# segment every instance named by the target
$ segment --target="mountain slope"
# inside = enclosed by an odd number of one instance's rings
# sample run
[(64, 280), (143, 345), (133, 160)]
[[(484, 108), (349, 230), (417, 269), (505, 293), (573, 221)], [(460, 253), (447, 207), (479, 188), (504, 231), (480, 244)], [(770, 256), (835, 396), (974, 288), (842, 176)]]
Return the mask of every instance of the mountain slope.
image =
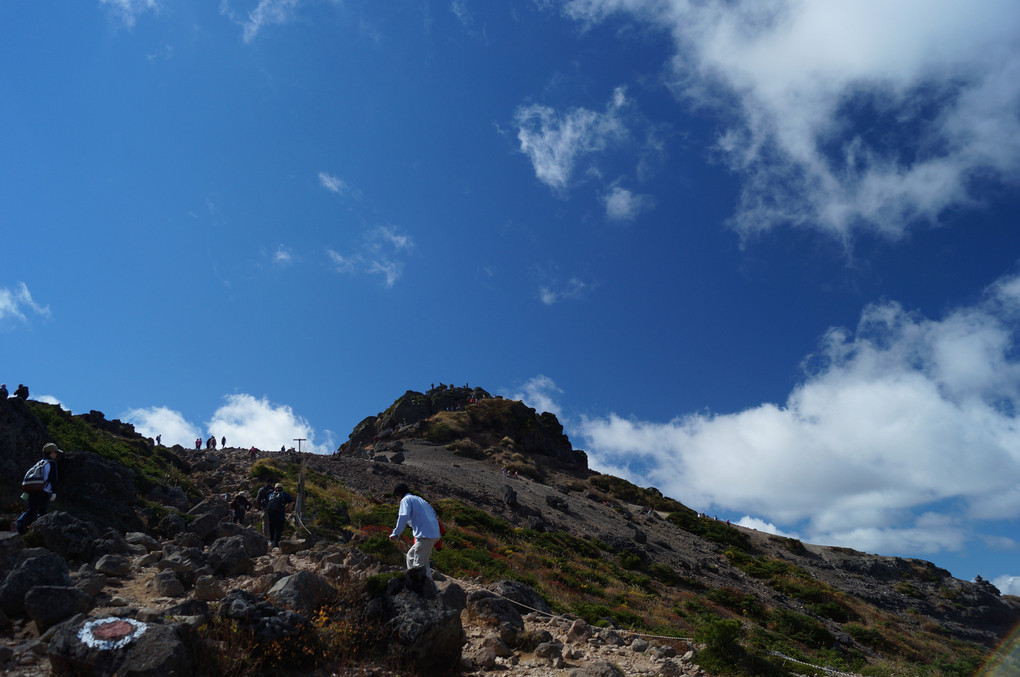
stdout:
[[(464, 581), (516, 580), (535, 588), (554, 611), (637, 632), (720, 643), (720, 662), (702, 665), (757, 675), (790, 664), (771, 655), (775, 652), (813, 664), (869, 674), (970, 674), (1020, 619), (1020, 599), (1000, 596), (990, 584), (961, 581), (927, 562), (811, 545), (733, 526), (702, 516), (657, 491), (589, 470), (584, 452), (572, 449), (554, 416), (537, 414), (519, 402), (490, 397), (483, 389), (442, 388), (423, 393), (408, 391), (383, 412), (362, 421), (336, 455), (270, 454), (253, 463), (241, 449), (212, 452), (155, 447), (123, 423), (107, 421), (98, 411), (78, 417), (34, 401), (1, 410), (0, 451), (19, 468), (47, 438), (74, 452), (62, 471), (69, 484), (86, 477), (91, 484), (61, 494), (65, 509), (119, 529), (155, 530), (159, 520), (206, 497), (256, 488), (261, 477), (280, 481), (301, 492), (302, 518), (294, 534), (346, 542), (383, 562), (399, 566), (403, 555), (385, 536), (396, 517), (390, 490), (403, 481), (434, 504), (449, 528), (445, 549), (434, 557), (438, 571)], [(131, 467), (130, 477), (101, 490), (120, 497), (105, 510), (91, 498), (100, 492), (95, 467)], [(7, 473), (0, 489), (8, 519), (16, 509), (16, 484)]]

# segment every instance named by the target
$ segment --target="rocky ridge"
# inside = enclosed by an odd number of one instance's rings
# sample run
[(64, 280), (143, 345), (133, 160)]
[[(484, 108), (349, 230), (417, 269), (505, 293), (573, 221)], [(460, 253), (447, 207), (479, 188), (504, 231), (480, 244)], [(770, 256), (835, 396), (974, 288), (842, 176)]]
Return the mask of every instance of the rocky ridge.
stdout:
[[(141, 476), (86, 449), (69, 449), (60, 466), (74, 500), (39, 520), (26, 540), (12, 533), (0, 535), (0, 663), (19, 674), (200, 674), (209, 658), (210, 642), (198, 629), (223, 621), (242, 624), (265, 643), (298, 636), (341, 592), (379, 580), (386, 587), (366, 602), (360, 620), (381, 630), (378, 641), (400, 651), (351, 663), (344, 674), (390, 674), (390, 665), (416, 665), (422, 674), (591, 675), (697, 675), (697, 646), (691, 642), (630, 633), (611, 621), (598, 628), (576, 617), (553, 615), (540, 593), (514, 582), (436, 576), (436, 586), (362, 553), (357, 533), (348, 543), (322, 540), (297, 524), (279, 551), (270, 551), (251, 516), (245, 526), (231, 523), (223, 496), (252, 487), (253, 462), (243, 450), (199, 451), (155, 448), (126, 425), (91, 412), (83, 417), (93, 428), (158, 456), (200, 490), (197, 496)], [(805, 610), (805, 601), (784, 593), (734, 563), (732, 550), (676, 526), (669, 513), (614, 497), (606, 477), (589, 470), (583, 453), (572, 449), (557, 422), (516, 402), (491, 397), (481, 389), (448, 389), (406, 393), (386, 411), (360, 422), (339, 455), (287, 457), (357, 493), (384, 500), (396, 482), (405, 481), (431, 500), (453, 497), (520, 528), (572, 535), (676, 572), (678, 580), (705, 590), (735, 590), (764, 604)], [(730, 526), (744, 537), (756, 560), (782, 561), (882, 612), (936, 625), (948, 636), (990, 647), (1020, 619), (1020, 600), (1001, 596), (989, 584), (960, 581), (930, 563), (809, 545)], [(0, 403), (0, 458), (21, 469), (50, 436), (46, 427), (23, 402)], [(115, 650), (85, 646), (79, 639), (92, 622), (117, 618), (113, 636), (146, 627), (145, 639)], [(839, 642), (852, 643), (837, 623), (828, 623)], [(233, 673), (243, 675), (240, 658)]]

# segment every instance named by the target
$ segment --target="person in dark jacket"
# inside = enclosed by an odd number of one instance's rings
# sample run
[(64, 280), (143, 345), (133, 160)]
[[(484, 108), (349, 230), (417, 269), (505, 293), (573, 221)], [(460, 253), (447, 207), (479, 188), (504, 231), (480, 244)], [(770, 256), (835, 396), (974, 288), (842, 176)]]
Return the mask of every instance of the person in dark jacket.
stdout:
[(269, 532), (269, 541), (274, 548), (279, 546), (286, 520), (285, 512), (288, 505), (294, 502), (294, 498), (285, 492), (281, 483), (277, 483), (273, 491), (266, 500), (265, 511)]

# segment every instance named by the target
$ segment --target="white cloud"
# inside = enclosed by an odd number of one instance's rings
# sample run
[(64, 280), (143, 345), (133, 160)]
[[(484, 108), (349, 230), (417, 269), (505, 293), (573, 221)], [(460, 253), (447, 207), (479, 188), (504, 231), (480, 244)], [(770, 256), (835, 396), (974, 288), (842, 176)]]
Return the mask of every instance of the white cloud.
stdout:
[(562, 301), (571, 300), (576, 300), (582, 298), (589, 288), (588, 284), (574, 276), (561, 285), (554, 283), (540, 286), (539, 291), (539, 297), (543, 304), (548, 305), (553, 305)]
[[(786, 224), (819, 229), (847, 241), (856, 229), (866, 229), (889, 238), (900, 238), (913, 223), (934, 221), (946, 207), (972, 202), (971, 181), (988, 176), (1015, 183), (1020, 173), (1020, 5), (1010, 0), (984, 0), (967, 3), (930, 0), (842, 0), (816, 3), (799, 0), (739, 0), (727, 3), (705, 3), (689, 0), (569, 0), (561, 4), (566, 15), (588, 25), (619, 15), (650, 23), (671, 35), (676, 52), (671, 63), (671, 85), (684, 101), (720, 112), (725, 122), (716, 147), (722, 157), (745, 182), (733, 225), (746, 235)], [(571, 153), (555, 153), (556, 144), (546, 141), (529, 152), (551, 182), (569, 171)], [(568, 136), (540, 115), (540, 140)]]
[(172, 446), (178, 444), (186, 448), (193, 448), (196, 439), (203, 436), (200, 427), (187, 421), (180, 412), (164, 407), (152, 407), (131, 410), (120, 416), (121, 420), (132, 423), (139, 434), (154, 439), (157, 435), (161, 435), (161, 441), (166, 446)]
[(1013, 576), (1005, 575), (994, 579), (992, 583), (1002, 594), (1020, 596), (1020, 576)]
[(1009, 277), (992, 286), (980, 304), (955, 310), (939, 320), (929, 320), (888, 301), (865, 308), (855, 332), (835, 328), (826, 334), (819, 353), (805, 361), (806, 377), (782, 405), (767, 403), (733, 414), (691, 414), (663, 423), (626, 419), (614, 414), (603, 418), (584, 418), (579, 427), (594, 466), (612, 466), (699, 509), (724, 506), (803, 532), (811, 542), (848, 545), (865, 550), (889, 552), (961, 550), (981, 520), (1020, 518), (1020, 365), (1015, 330), (1020, 312), (1019, 277)]
[(385, 286), (389, 288), (393, 286), (402, 274), (403, 270), (403, 262), (388, 260), (374, 260), (369, 263), (367, 271), (371, 274), (378, 274), (383, 276), (385, 280)]
[(204, 429), (186, 420), (180, 412), (164, 407), (132, 410), (121, 416), (122, 420), (132, 423), (141, 435), (153, 438), (161, 434), (163, 444), (169, 446), (177, 444), (193, 449), (195, 440), (213, 435), (218, 439), (226, 437), (228, 446), (245, 449), (253, 446), (265, 450), (276, 450), (282, 446), (297, 448), (296, 438), (306, 438), (301, 444), (301, 450), (324, 454), (332, 451), (332, 441), (327, 439), (325, 445), (315, 444), (315, 431), (306, 420), (299, 416), (287, 405), (275, 404), (265, 398), (261, 399), (245, 394), (225, 396), (225, 404), (216, 410)]
[(125, 27), (130, 28), (134, 26), (139, 16), (144, 13), (150, 11), (157, 11), (161, 8), (156, 0), (100, 0), (100, 5), (106, 7), (116, 18), (122, 22)]
[(290, 266), (294, 261), (294, 256), (289, 248), (285, 247), (284, 245), (280, 245), (274, 253), (272, 257), (272, 260), (275, 265), (282, 266)]
[(415, 246), (413, 238), (392, 227), (377, 227), (365, 233), (358, 250), (350, 255), (344, 255), (330, 248), (325, 249), (327, 256), (338, 272), (350, 274), (364, 273), (383, 276), (385, 287), (392, 287), (402, 275), (405, 263), (399, 256), (408, 254)]
[(513, 395), (511, 399), (521, 401), (533, 408), (539, 413), (548, 412), (560, 417), (562, 412), (560, 405), (556, 402), (556, 397), (563, 392), (550, 377), (539, 375), (527, 381), (519, 392)]
[(246, 13), (242, 11), (240, 15), (232, 10), (228, 0), (221, 0), (220, 12), (242, 27), (244, 43), (251, 43), (263, 28), (274, 25), (280, 25), (287, 22), (298, 5), (300, 0), (260, 0), (255, 7)]
[(762, 532), (789, 538), (798, 538), (796, 534), (788, 533), (782, 531), (776, 525), (754, 517), (746, 515), (739, 520), (735, 522), (736, 525)]
[(528, 156), (539, 180), (556, 190), (565, 190), (569, 185), (571, 176), (578, 161), (585, 156), (603, 151), (628, 136), (628, 131), (620, 113), (628, 102), (623, 88), (618, 88), (602, 113), (582, 108), (574, 108), (560, 115), (551, 107), (535, 104), (519, 107), (515, 114), (515, 123), (521, 152)]
[(655, 205), (653, 196), (636, 194), (618, 185), (614, 185), (602, 199), (606, 207), (606, 215), (608, 219), (616, 221), (634, 220), (639, 214), (650, 209)]
[(346, 274), (353, 274), (356, 269), (356, 264), (352, 259), (341, 254), (332, 249), (327, 248), (326, 251), (327, 256), (338, 272)]
[(0, 287), (0, 321), (12, 319), (23, 323), (29, 321), (26, 312), (49, 319), (51, 315), (49, 307), (39, 305), (33, 298), (25, 283), (19, 283), (14, 290)]
[(261, 449), (272, 450), (277, 449), (282, 445), (297, 448), (296, 438), (306, 438), (301, 444), (302, 451), (311, 451), (317, 453), (326, 453), (332, 450), (315, 444), (315, 431), (306, 420), (295, 414), (290, 406), (271, 403), (267, 398), (259, 399), (247, 394), (226, 396), (226, 403), (215, 412), (212, 418), (206, 425), (207, 432), (219, 438), (225, 436), (229, 446), (244, 448), (255, 446)]
[(350, 187), (341, 179), (326, 172), (319, 172), (318, 177), (319, 181), (322, 186), (331, 192), (337, 194), (342, 195), (350, 191)]
[(451, 0), (450, 6), (450, 10), (459, 21), (465, 26), (470, 26), (472, 22), (470, 11), (468, 9), (466, 0)]
[(58, 398), (50, 395), (42, 395), (32, 398), (37, 401), (52, 405), (56, 405), (59, 406), (66, 411), (69, 411)]

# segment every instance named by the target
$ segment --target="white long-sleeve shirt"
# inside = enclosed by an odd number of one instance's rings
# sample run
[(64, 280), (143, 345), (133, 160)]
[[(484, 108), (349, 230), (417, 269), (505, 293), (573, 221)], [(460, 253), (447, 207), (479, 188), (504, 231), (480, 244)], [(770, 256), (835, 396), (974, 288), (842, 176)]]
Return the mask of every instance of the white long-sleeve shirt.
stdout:
[(399, 507), (398, 518), (396, 526), (391, 534), (391, 538), (398, 537), (407, 525), (411, 526), (414, 538), (440, 538), (438, 519), (431, 505), (421, 497), (411, 494), (406, 494), (401, 500)]

